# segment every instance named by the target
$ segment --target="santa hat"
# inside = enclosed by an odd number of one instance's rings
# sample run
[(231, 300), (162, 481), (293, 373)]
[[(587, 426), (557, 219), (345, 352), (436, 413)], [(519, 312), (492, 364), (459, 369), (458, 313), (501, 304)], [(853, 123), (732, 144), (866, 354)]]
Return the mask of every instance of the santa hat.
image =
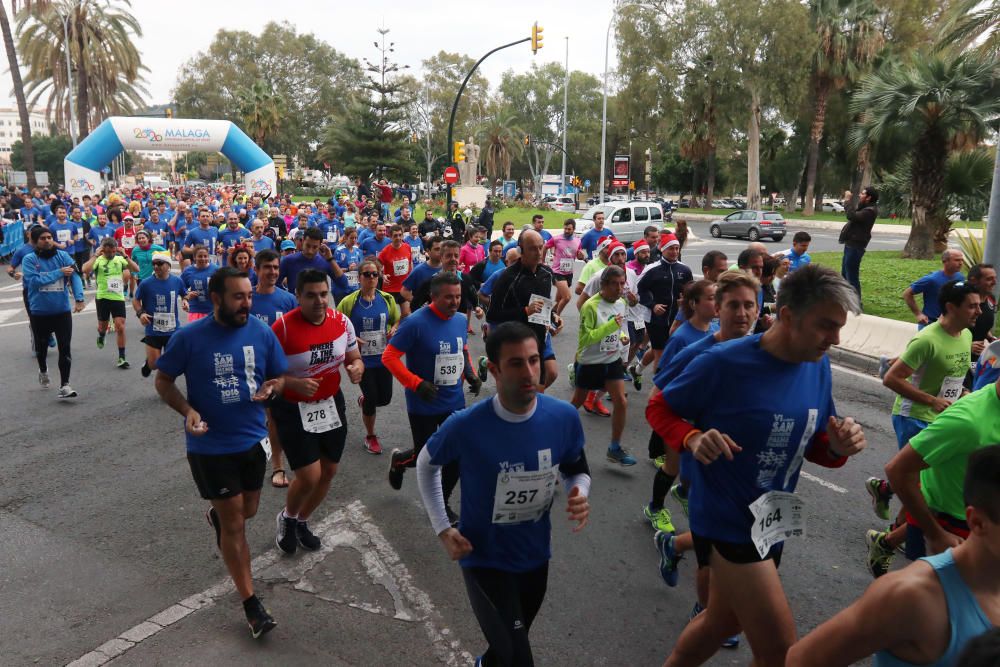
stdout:
[(659, 249), (662, 251), (674, 245), (680, 246), (680, 243), (675, 235), (669, 231), (661, 234), (659, 241)]
[(596, 251), (599, 253), (604, 250), (609, 248), (610, 245), (615, 242), (614, 237), (608, 236), (602, 240), (597, 244)]
[(625, 246), (620, 242), (614, 239), (608, 246), (608, 254), (609, 258), (614, 254), (619, 251), (623, 252), (627, 252)]
[(645, 249), (648, 250), (649, 246), (648, 242), (643, 239), (640, 239), (632, 244), (632, 248), (634, 253), (638, 252)]

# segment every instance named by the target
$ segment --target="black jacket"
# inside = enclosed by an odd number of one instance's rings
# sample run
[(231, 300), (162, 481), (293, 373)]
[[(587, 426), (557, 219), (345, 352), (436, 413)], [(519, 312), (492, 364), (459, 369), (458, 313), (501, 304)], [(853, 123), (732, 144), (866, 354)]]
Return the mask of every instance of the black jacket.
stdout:
[(658, 316), (653, 312), (651, 321), (664, 321), (671, 324), (676, 316), (681, 295), (686, 284), (693, 280), (693, 275), (689, 267), (679, 261), (671, 262), (662, 259), (657, 264), (647, 267), (640, 277), (637, 288), (640, 303), (652, 312), (656, 305), (667, 305), (667, 312), (663, 315)]
[(492, 235), (494, 223), (494, 209), (490, 206), (485, 208), (481, 211), (477, 221), (477, 224), (486, 230), (486, 238), (490, 239)]
[(554, 282), (552, 271), (547, 265), (540, 264), (533, 273), (522, 265), (520, 259), (517, 262), (502, 270), (494, 283), (486, 320), (495, 325), (505, 322), (515, 321), (527, 324), (536, 334), (541, 346), (544, 342), (547, 326), (528, 322), (528, 316), (525, 311), (532, 295), (540, 295), (550, 299)]
[(873, 205), (858, 206), (852, 202), (844, 202), (845, 212), (848, 222), (841, 230), (839, 238), (839, 243), (862, 250), (866, 248), (871, 239), (873, 226), (878, 214), (877, 206)]

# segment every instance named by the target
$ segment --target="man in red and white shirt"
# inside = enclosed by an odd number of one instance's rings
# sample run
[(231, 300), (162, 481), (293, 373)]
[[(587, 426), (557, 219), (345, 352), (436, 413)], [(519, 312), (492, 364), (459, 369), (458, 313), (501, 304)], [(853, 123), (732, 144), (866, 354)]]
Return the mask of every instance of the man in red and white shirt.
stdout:
[(280, 317), (272, 327), (288, 359), (288, 374), (297, 380), (285, 386), (285, 392), (270, 405), (277, 432), (290, 467), (295, 471), (295, 477), (288, 489), (285, 509), (278, 513), (276, 543), (281, 551), (293, 555), (299, 545), (313, 552), (321, 547), (320, 540), (307, 528), (307, 520), (327, 495), (345, 446), (347, 429), (345, 402), (340, 388), (341, 378), (340, 368), (344, 365), (351, 383), (360, 383), (364, 368), (352, 323), (344, 314), (330, 308), (331, 301), (326, 272), (306, 268), (298, 274), (296, 290), (299, 307)]
[(126, 256), (130, 258), (133, 250), (137, 246), (137, 241), (135, 237), (137, 230), (134, 224), (134, 220), (133, 216), (126, 213), (122, 219), (122, 226), (115, 231), (114, 237), (118, 244)]
[(404, 228), (398, 224), (391, 227), (391, 243), (379, 253), (378, 258), (382, 265), (383, 277), (383, 290), (391, 294), (400, 308), (402, 319), (410, 314), (410, 304), (401, 294), (403, 283), (409, 275), (413, 268), (411, 247), (404, 242)]

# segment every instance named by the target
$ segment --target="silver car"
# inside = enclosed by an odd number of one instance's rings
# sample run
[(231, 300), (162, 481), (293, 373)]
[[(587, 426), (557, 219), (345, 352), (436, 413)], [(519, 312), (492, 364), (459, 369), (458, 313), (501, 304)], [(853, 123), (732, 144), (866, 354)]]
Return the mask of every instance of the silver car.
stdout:
[(715, 238), (730, 236), (756, 241), (762, 238), (770, 238), (777, 242), (782, 240), (786, 233), (785, 221), (780, 212), (756, 210), (745, 210), (732, 213), (711, 223), (710, 228), (711, 235)]

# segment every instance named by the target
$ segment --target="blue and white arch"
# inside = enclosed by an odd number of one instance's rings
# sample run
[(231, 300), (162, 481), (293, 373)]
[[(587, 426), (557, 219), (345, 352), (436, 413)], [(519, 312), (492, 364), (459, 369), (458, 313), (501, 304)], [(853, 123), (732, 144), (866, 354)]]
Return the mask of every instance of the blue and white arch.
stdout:
[(276, 192), (276, 170), (272, 159), (234, 123), (224, 120), (112, 117), (106, 120), (66, 156), (64, 163), (67, 190), (74, 196), (100, 194), (100, 171), (124, 150), (189, 151), (220, 152), (245, 174), (244, 179), (247, 194), (265, 194)]

